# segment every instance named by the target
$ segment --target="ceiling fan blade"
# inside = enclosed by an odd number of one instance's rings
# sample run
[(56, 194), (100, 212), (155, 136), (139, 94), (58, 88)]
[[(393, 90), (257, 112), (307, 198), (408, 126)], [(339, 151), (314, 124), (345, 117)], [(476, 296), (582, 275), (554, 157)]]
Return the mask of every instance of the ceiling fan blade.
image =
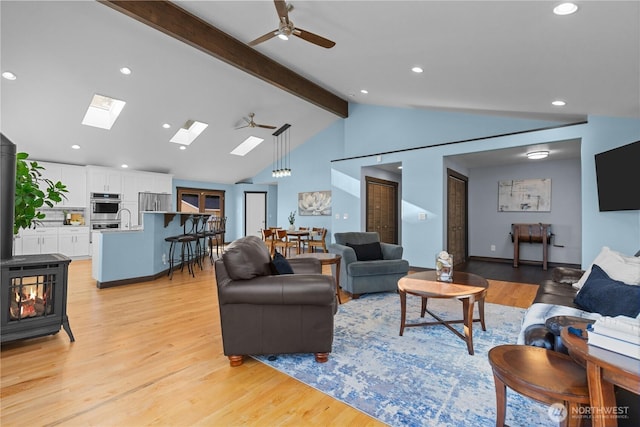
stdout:
[(284, 24), (289, 24), (288, 8), (286, 2), (283, 0), (274, 0), (275, 7), (277, 11), (278, 15), (280, 21), (286, 23)]
[(237, 130), (245, 128), (250, 127), (249, 125), (245, 125), (245, 126), (236, 127), (235, 130)]
[(262, 36), (261, 36), (254, 40), (248, 43), (249, 46), (254, 46), (258, 44), (268, 40), (274, 37), (275, 37), (278, 32), (278, 30), (274, 30)]
[(270, 129), (274, 129), (277, 127), (275, 126), (267, 125), (257, 124), (256, 123), (256, 127)]
[(319, 46), (326, 48), (332, 48), (336, 43), (332, 41), (320, 36), (310, 32), (296, 27), (297, 28), (293, 31), (293, 35), (294, 35)]

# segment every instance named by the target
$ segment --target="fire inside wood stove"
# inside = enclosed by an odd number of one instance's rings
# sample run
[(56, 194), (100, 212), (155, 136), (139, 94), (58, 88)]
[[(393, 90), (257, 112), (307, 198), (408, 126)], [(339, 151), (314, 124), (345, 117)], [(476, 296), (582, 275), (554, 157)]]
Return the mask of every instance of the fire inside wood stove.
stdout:
[(55, 284), (55, 275), (39, 275), (35, 276), (20, 277), (12, 279), (10, 295), (12, 296), (9, 313), (11, 321), (34, 317), (44, 316), (52, 313), (53, 307), (53, 287)]

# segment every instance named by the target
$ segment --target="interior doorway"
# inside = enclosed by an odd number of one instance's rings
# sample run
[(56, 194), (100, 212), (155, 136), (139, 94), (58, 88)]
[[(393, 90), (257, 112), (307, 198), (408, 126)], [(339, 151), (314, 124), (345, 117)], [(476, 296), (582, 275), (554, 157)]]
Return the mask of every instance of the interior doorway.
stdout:
[(398, 184), (399, 183), (369, 176), (365, 176), (366, 188), (366, 231), (375, 231), (379, 233), (381, 242), (398, 244)]
[(267, 212), (267, 192), (255, 192), (245, 191), (244, 196), (245, 213), (244, 236), (254, 235), (260, 237), (261, 237), (261, 230), (266, 228)]
[(468, 179), (469, 178), (451, 169), (447, 169), (447, 251), (454, 256), (454, 265), (466, 262), (468, 258)]

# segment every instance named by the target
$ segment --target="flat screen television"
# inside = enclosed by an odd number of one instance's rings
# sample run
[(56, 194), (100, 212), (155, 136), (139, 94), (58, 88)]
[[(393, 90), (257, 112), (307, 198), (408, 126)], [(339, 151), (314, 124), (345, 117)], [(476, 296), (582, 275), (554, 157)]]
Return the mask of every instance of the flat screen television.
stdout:
[(595, 161), (599, 207), (600, 211), (640, 210), (640, 140), (605, 152), (595, 154)]

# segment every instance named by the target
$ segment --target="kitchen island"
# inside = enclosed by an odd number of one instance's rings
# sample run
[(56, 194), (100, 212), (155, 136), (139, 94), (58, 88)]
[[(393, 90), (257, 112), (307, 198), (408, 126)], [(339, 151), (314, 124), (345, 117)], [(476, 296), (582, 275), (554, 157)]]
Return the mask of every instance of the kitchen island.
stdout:
[(98, 288), (104, 288), (152, 280), (168, 272), (168, 257), (170, 244), (165, 241), (166, 237), (178, 235), (184, 233), (184, 223), (195, 214), (201, 216), (206, 214), (199, 214), (176, 212), (143, 212), (143, 226), (129, 229), (103, 230), (93, 231), (92, 236), (93, 251), (92, 260), (92, 276)]

